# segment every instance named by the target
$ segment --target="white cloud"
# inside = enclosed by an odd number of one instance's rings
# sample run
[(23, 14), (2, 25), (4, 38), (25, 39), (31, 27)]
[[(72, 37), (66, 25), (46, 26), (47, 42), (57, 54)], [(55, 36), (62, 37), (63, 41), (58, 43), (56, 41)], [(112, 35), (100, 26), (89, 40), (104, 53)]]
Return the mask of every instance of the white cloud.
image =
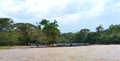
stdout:
[[(73, 29), (71, 28), (70, 27), (76, 28), (74, 27), (78, 26), (75, 30), (82, 27), (82, 28), (85, 27), (89, 27), (89, 25), (86, 25), (89, 21), (91, 23), (90, 25), (92, 24), (96, 24), (95, 22), (101, 23), (105, 23), (105, 22), (98, 19), (97, 18), (102, 15), (104, 14), (105, 10), (109, 9), (107, 8), (109, 7), (105, 4), (108, 4), (109, 1), (110, 3), (114, 1), (115, 0), (10, 0), (4, 1), (6, 0), (0, 0), (0, 17), (11, 17), (16, 20), (14, 21), (17, 22), (27, 22), (34, 23), (40, 21), (39, 19), (38, 21), (39, 18), (42, 19), (54, 20), (55, 19), (59, 22), (60, 26), (63, 26), (61, 30), (64, 32), (65, 30), (69, 31), (64, 27), (69, 27), (69, 29)], [(120, 3), (119, 2), (115, 5), (117, 6), (114, 6), (115, 10), (119, 8), (120, 7)], [(100, 21), (95, 21), (98, 20)]]
[[(68, 4), (72, 4), (73, 3), (71, 2), (76, 3), (78, 4), (76, 5), (78, 9), (81, 8), (80, 4), (83, 4), (87, 1), (81, 0), (76, 1), (72, 0), (48, 0), (50, 1), (46, 0), (26, 0), (23, 2), (14, 0), (10, 0), (6, 1), (2, 0), (2, 4), (0, 4), (0, 6), (2, 10), (2, 11), (9, 12), (16, 12), (14, 13), (21, 11), (19, 10), (24, 10), (26, 14), (31, 14), (35, 16), (45, 17), (50, 13), (52, 15), (51, 11), (55, 10), (56, 12), (61, 13), (61, 11), (64, 11), (66, 7), (67, 9), (68, 5)], [(105, 2), (107, 0), (98, 0), (96, 1), (92, 0), (90, 1), (88, 0), (88, 3), (91, 5), (93, 5), (91, 9), (87, 11), (83, 12), (85, 11), (79, 12), (80, 11), (76, 12), (79, 14), (83, 14), (86, 13), (84, 14), (88, 13), (89, 14), (90, 12), (91, 15), (95, 13), (98, 13), (98, 9), (100, 11), (99, 9), (103, 9), (103, 5), (102, 7), (100, 4)], [(69, 9), (71, 9), (70, 7)], [(77, 11), (76, 9), (75, 11)], [(19, 3), (20, 2), (22, 3)], [(18, 3), (20, 4), (17, 4)]]

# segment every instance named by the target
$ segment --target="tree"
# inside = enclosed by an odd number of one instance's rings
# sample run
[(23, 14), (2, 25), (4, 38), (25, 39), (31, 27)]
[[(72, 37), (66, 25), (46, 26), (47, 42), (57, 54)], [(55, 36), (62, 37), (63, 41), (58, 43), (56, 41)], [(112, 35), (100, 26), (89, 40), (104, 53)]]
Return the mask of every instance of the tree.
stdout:
[(104, 30), (103, 25), (100, 25), (96, 28), (97, 32), (100, 32)]
[(64, 33), (62, 35), (61, 33), (58, 39), (57, 43), (65, 43), (69, 41), (65, 36)]
[(85, 43), (87, 38), (88, 34), (90, 31), (89, 29), (84, 29), (80, 30), (76, 35), (76, 37), (75, 41), (81, 43)]
[(42, 41), (40, 40), (44, 37), (42, 37), (43, 35), (43, 34), (38, 26), (33, 25), (28, 23), (18, 23), (14, 24), (14, 26), (15, 29), (14, 30), (16, 31), (19, 36), (19, 38), (20, 44), (25, 45), (27, 45), (29, 43), (35, 43), (35, 42), (39, 43)]
[(104, 31), (104, 29), (102, 25), (100, 25), (96, 27), (97, 33), (96, 37), (97, 35), (97, 39), (99, 42), (97, 43), (101, 43)]
[(0, 45), (14, 45), (18, 43), (18, 39), (16, 38), (18, 38), (16, 34), (13, 30), (13, 25), (14, 23), (12, 19), (10, 18), (0, 18)]
[(10, 31), (12, 28), (13, 23), (14, 24), (13, 20), (10, 18), (0, 18), (0, 31)]
[(40, 25), (44, 26), (43, 27), (42, 32), (46, 35), (47, 39), (46, 37), (46, 43), (48, 44), (52, 44), (56, 42), (60, 33), (60, 30), (56, 27), (58, 27), (57, 21), (55, 19), (54, 22), (50, 23), (49, 20), (43, 19), (40, 23)]
[(92, 32), (88, 33), (88, 35), (86, 41), (88, 43), (94, 44), (98, 43), (97, 37), (97, 33), (95, 32)]
[(120, 25), (112, 25), (109, 27), (110, 37), (110, 38), (112, 42), (110, 43), (115, 43), (116, 44), (120, 43)]
[(73, 43), (75, 38), (75, 35), (77, 34), (70, 32), (66, 33), (62, 33), (61, 36), (61, 37), (64, 38), (64, 41), (62, 42), (67, 43)]
[(113, 36), (118, 35), (116, 36), (120, 36), (120, 31), (119, 33), (120, 29), (120, 25), (111, 25), (109, 28), (110, 32), (111, 30), (111, 35)]

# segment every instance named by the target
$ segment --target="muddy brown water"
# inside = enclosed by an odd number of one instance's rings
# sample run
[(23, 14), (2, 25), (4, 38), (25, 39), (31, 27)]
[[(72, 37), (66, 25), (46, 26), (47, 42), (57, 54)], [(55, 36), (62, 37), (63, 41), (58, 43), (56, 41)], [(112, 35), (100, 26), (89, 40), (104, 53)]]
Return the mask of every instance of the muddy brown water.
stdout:
[(10, 49), (0, 50), (0, 61), (120, 61), (120, 45), (95, 45), (91, 46), (87, 46), (71, 47), (63, 47), (47, 48), (33, 48), (17, 49)]

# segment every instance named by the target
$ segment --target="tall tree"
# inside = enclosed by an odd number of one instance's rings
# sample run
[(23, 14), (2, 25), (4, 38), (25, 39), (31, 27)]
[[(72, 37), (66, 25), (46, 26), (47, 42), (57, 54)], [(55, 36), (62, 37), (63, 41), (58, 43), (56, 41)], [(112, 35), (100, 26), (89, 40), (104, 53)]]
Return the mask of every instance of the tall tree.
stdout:
[(12, 45), (17, 44), (18, 40), (17, 38), (18, 38), (16, 34), (13, 30), (13, 25), (14, 23), (12, 19), (10, 18), (0, 18), (0, 45)]
[(10, 18), (0, 18), (0, 31), (10, 31), (12, 27), (12, 26), (14, 23), (12, 19)]
[(104, 29), (102, 25), (100, 25), (96, 27), (97, 33), (97, 35), (96, 35), (99, 42), (97, 43), (101, 43), (104, 31)]
[(55, 19), (54, 22), (50, 23), (49, 20), (43, 19), (40, 23), (41, 26), (42, 24), (43, 28), (42, 30), (45, 35), (46, 35), (47, 39), (46, 40), (47, 44), (52, 44), (56, 42), (60, 33), (60, 30), (56, 27), (58, 27), (57, 21)]

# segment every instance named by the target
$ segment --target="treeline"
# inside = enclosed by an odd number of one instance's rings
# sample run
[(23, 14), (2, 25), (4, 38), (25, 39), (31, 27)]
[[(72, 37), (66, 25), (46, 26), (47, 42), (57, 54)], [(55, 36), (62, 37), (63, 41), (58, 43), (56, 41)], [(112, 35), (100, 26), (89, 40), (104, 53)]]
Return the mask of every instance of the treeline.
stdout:
[(0, 45), (28, 45), (30, 43), (36, 43), (45, 44), (49, 44), (56, 43), (57, 39), (58, 41), (58, 37), (60, 34), (60, 30), (56, 27), (58, 27), (57, 21), (55, 19), (54, 22), (49, 22), (49, 20), (44, 19), (36, 25), (35, 25), (28, 23), (14, 23), (14, 21), (10, 18), (0, 18)]
[(108, 29), (104, 29), (102, 25), (100, 25), (96, 27), (96, 31), (94, 32), (92, 32), (88, 29), (82, 29), (78, 32), (77, 33), (73, 33), (69, 32), (70, 33), (65, 33), (61, 34), (61, 36), (62, 42), (77, 43), (83, 43), (98, 44), (120, 44), (120, 25), (113, 25), (109, 26), (109, 28)]
[(82, 43), (99, 44), (119, 44), (120, 42), (120, 25), (113, 25), (109, 26), (109, 28), (108, 29), (104, 29), (102, 25), (100, 25), (96, 27), (96, 31), (94, 32), (92, 32), (88, 29), (82, 29), (76, 33), (69, 32), (67, 33), (60, 33), (60, 30), (58, 28), (58, 24), (56, 20), (52, 21), (54, 22), (49, 22), (49, 20), (44, 19), (37, 24), (35, 25), (28, 23), (14, 23), (14, 21), (10, 18), (0, 18), (0, 45), (28, 45), (30, 43), (49, 44), (47, 45), (51, 44), (56, 43)]

